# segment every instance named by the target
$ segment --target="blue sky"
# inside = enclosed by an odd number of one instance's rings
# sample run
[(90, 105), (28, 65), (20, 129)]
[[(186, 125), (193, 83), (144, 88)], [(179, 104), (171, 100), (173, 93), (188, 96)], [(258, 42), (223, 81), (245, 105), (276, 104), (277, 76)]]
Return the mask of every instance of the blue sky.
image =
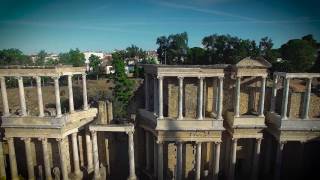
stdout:
[(186, 31), (189, 36), (189, 47), (201, 46), (201, 41), (204, 36), (216, 33), (221, 34), (229, 34), (258, 41), (265, 36), (271, 37), (277, 48), (290, 39), (302, 37), (307, 34), (313, 34), (316, 39), (320, 41), (320, 1), (314, 0), (263, 0), (259, 1), (247, 0), (130, 0), (123, 1), (119, 0), (94, 1), (74, 0), (69, 1), (65, 0), (0, 0), (0, 49), (7, 48), (18, 48), (28, 54), (37, 52), (42, 49), (51, 52), (62, 52), (67, 51), (71, 48), (78, 48), (83, 51), (92, 50), (110, 51), (114, 49), (122, 49), (134, 44), (144, 49), (157, 49), (156, 38), (162, 35), (167, 35)]

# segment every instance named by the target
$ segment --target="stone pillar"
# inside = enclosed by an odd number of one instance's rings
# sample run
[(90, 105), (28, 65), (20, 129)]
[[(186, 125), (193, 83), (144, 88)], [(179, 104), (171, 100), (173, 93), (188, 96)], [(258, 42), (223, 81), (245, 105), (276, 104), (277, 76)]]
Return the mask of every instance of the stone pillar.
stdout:
[(78, 136), (78, 140), (79, 152), (80, 163), (80, 167), (83, 167), (84, 165), (83, 149), (83, 137), (80, 133)]
[(14, 141), (14, 139), (15, 138), (11, 137), (7, 139), (8, 144), (9, 156), (10, 163), (11, 177), (12, 180), (19, 180), (17, 166), (15, 150)]
[(274, 180), (279, 180), (281, 175), (281, 171), (282, 159), (282, 154), (284, 147), (284, 146), (286, 142), (282, 142), (284, 141), (280, 142), (279, 142), (277, 146), (276, 157), (275, 165), (274, 170)]
[(82, 74), (83, 91), (83, 108), (84, 110), (88, 110), (88, 106), (87, 93), (87, 89), (86, 78), (86, 74), (84, 74), (86, 73)]
[(86, 132), (85, 136), (86, 140), (86, 145), (87, 161), (87, 166), (88, 172), (91, 172), (93, 169), (93, 159), (92, 144), (91, 138), (89, 132)]
[(176, 143), (177, 149), (177, 155), (176, 170), (176, 179), (178, 180), (182, 180), (183, 178), (183, 167), (182, 169), (183, 165), (183, 144), (182, 142), (178, 142)]
[(73, 156), (74, 172), (75, 176), (79, 178), (81, 178), (82, 174), (80, 170), (80, 168), (79, 163), (80, 165), (79, 158), (78, 150), (77, 137), (77, 133), (73, 133), (72, 136), (72, 140)]
[(285, 82), (283, 93), (282, 109), (281, 115), (281, 119), (286, 120), (288, 118), (287, 115), (288, 102), (289, 90), (290, 79), (288, 77), (287, 79), (286, 77)]
[(48, 143), (46, 138), (42, 138), (39, 140), (41, 140), (43, 152), (43, 156), (44, 164), (45, 172), (46, 180), (52, 180), (51, 171), (49, 156)]
[(253, 157), (252, 169), (251, 180), (256, 180), (258, 179), (259, 169), (259, 164), (260, 154), (261, 140), (263, 139), (256, 139), (255, 148), (254, 154)]
[(232, 141), (232, 145), (231, 154), (229, 167), (228, 180), (233, 180), (235, 175), (235, 170), (236, 160), (237, 144), (237, 140), (239, 139), (233, 139)]
[(107, 103), (107, 112), (108, 118), (106, 119), (108, 119), (107, 123), (110, 124), (110, 123), (113, 119), (113, 103), (111, 101), (107, 100), (106, 105)]
[(153, 105), (153, 110), (155, 115), (159, 114), (158, 113), (159, 108), (158, 107), (159, 104), (158, 103), (159, 98), (157, 98), (158, 96), (158, 81), (156, 76), (154, 76), (153, 79), (153, 102), (154, 100)]
[(130, 131), (131, 132), (127, 132), (128, 136), (128, 144), (129, 142), (128, 146), (129, 162), (129, 175), (128, 180), (136, 180), (137, 178), (135, 172), (135, 167), (134, 150), (134, 138), (133, 136), (134, 132)]
[(303, 115), (303, 119), (308, 119), (309, 117), (308, 113), (309, 113), (310, 98), (311, 92), (312, 78), (309, 78), (307, 82), (306, 91), (304, 102), (304, 108)]
[(278, 77), (277, 75), (273, 75), (273, 85), (272, 90), (271, 101), (270, 108), (270, 112), (275, 112), (276, 101), (277, 91), (277, 87)]
[(196, 178), (194, 179), (199, 180), (200, 180), (201, 176), (201, 142), (197, 142), (196, 147), (197, 148), (196, 153)]
[(159, 119), (163, 119), (164, 118), (163, 115), (163, 78), (164, 77), (160, 76), (158, 78), (158, 83), (159, 99), (159, 111), (158, 109), (159, 113)]
[(163, 174), (164, 174), (163, 171), (163, 142), (157, 142), (158, 144), (158, 157), (157, 155), (158, 164), (157, 166), (158, 170), (157, 174), (158, 176), (158, 180), (162, 180), (164, 179)]
[(17, 77), (18, 81), (19, 90), (20, 106), (22, 114), (22, 116), (26, 116), (27, 114), (26, 103), (25, 99), (24, 86), (23, 81), (23, 77)]
[(5, 77), (0, 77), (1, 83), (1, 89), (2, 99), (4, 111), (4, 116), (9, 116), (10, 113), (9, 110), (8, 100), (6, 86)]
[(68, 85), (69, 101), (69, 109), (70, 113), (73, 113), (74, 111), (74, 103), (73, 94), (72, 79), (72, 75), (68, 75)]
[(199, 87), (198, 91), (199, 89), (198, 96), (198, 106), (197, 104), (198, 110), (197, 114), (198, 116), (198, 120), (202, 120), (203, 118), (203, 81), (204, 77), (198, 77), (199, 79)]
[(61, 117), (62, 113), (61, 115), (61, 108), (60, 97), (59, 82), (59, 78), (61, 77), (55, 76), (57, 77), (53, 77), (54, 81), (55, 93), (56, 105), (57, 117)]
[(235, 117), (239, 117), (240, 115), (240, 93), (241, 93), (240, 91), (241, 77), (236, 77), (235, 95), (234, 101), (235, 99), (234, 109)]
[(183, 119), (183, 78), (185, 78), (180, 76), (178, 77), (179, 81), (179, 104), (178, 115), (178, 119), (181, 120)]
[(91, 131), (92, 138), (93, 148), (93, 155), (94, 171), (94, 179), (96, 179), (96, 180), (101, 178), (100, 172), (99, 159), (98, 147), (97, 140), (97, 132), (95, 131)]
[(265, 175), (270, 173), (270, 160), (269, 160), (271, 157), (271, 153), (272, 139), (268, 136), (267, 136), (263, 139), (267, 142), (264, 143), (266, 144), (265, 147), (264, 165), (263, 170), (264, 171), (263, 174)]
[(218, 90), (219, 94), (218, 98), (219, 100), (218, 109), (217, 118), (218, 120), (222, 120), (223, 118), (222, 119), (223, 104), (223, 77), (219, 77), (219, 92)]
[(38, 101), (39, 113), (39, 117), (44, 117), (44, 113), (43, 98), (42, 94), (41, 81), (41, 77), (37, 76), (38, 77), (34, 77), (36, 78), (37, 90)]
[(260, 100), (259, 109), (259, 115), (260, 117), (264, 117), (264, 108), (265, 94), (266, 78), (267, 77), (262, 77), (261, 86), (260, 97), (259, 102)]
[(145, 78), (144, 82), (145, 88), (145, 95), (144, 93), (145, 97), (145, 109), (148, 110), (149, 110), (149, 83), (148, 79), (149, 81), (148, 75), (149, 74), (145, 73)]
[(59, 148), (60, 159), (60, 163), (61, 169), (63, 180), (67, 180), (69, 179), (68, 175), (67, 160), (65, 155), (66, 151), (64, 141), (64, 139), (57, 139)]
[(145, 142), (146, 140), (145, 145), (146, 151), (145, 149), (146, 153), (146, 170), (150, 170), (150, 143), (149, 145), (150, 140), (150, 136), (148, 132), (146, 130), (145, 133)]
[(6, 175), (5, 164), (5, 158), (3, 150), (3, 143), (1, 137), (1, 132), (0, 134), (0, 179), (6, 179)]
[(213, 179), (218, 180), (220, 168), (219, 164), (220, 162), (220, 148), (221, 142), (215, 142), (215, 155), (214, 160), (215, 160), (214, 164)]
[(158, 171), (157, 166), (158, 160), (157, 162), (158, 157), (158, 153), (157, 152), (158, 146), (156, 141), (156, 137), (154, 137), (153, 146), (154, 146), (153, 151), (153, 163), (154, 177), (157, 177), (157, 169)]
[(25, 143), (26, 159), (27, 163), (28, 177), (29, 180), (33, 180), (35, 179), (34, 170), (34, 165), (32, 157), (31, 148), (31, 138), (21, 138), (24, 142)]

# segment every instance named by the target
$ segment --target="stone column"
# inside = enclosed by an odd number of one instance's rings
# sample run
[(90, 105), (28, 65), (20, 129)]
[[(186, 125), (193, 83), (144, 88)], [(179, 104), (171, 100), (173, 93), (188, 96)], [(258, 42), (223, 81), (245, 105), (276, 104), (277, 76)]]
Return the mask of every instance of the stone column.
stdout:
[(43, 98), (42, 94), (41, 81), (41, 77), (37, 76), (38, 77), (34, 77), (36, 78), (37, 90), (38, 101), (39, 113), (39, 117), (44, 117), (44, 113)]
[(265, 94), (266, 78), (267, 77), (262, 77), (261, 86), (260, 96), (259, 103), (260, 101), (259, 108), (259, 115), (260, 117), (264, 117), (264, 108)]
[(86, 145), (87, 161), (87, 166), (88, 172), (91, 172), (93, 169), (93, 159), (92, 144), (91, 138), (89, 132), (86, 132), (85, 136), (86, 140)]
[(279, 180), (281, 175), (281, 171), (282, 159), (282, 154), (284, 147), (284, 146), (286, 142), (282, 142), (284, 141), (280, 142), (279, 142), (277, 146), (276, 157), (275, 165), (274, 170), (274, 180)]
[(87, 89), (86, 78), (86, 74), (84, 74), (86, 73), (82, 74), (83, 91), (83, 108), (84, 110), (88, 110), (88, 106), (87, 95)]
[(73, 133), (72, 136), (72, 140), (73, 156), (74, 172), (75, 176), (79, 178), (82, 176), (82, 172), (81, 174), (79, 163), (80, 165), (79, 158), (78, 150), (77, 137), (77, 133)]
[(62, 113), (61, 115), (61, 110), (60, 97), (59, 82), (59, 78), (61, 77), (55, 76), (57, 77), (53, 77), (54, 81), (55, 93), (56, 105), (57, 117), (61, 117)]
[(65, 143), (64, 139), (57, 139), (59, 148), (60, 159), (60, 163), (61, 169), (63, 180), (67, 180), (69, 179), (68, 175), (67, 160), (65, 155), (66, 151), (64, 141)]
[(6, 175), (5, 164), (5, 158), (3, 150), (3, 143), (1, 137), (1, 132), (0, 134), (0, 179), (6, 179)]
[(177, 150), (177, 155), (176, 170), (176, 179), (178, 180), (182, 180), (183, 178), (182, 179), (183, 170), (182, 165), (183, 167), (183, 159), (182, 161), (183, 157), (182, 158), (183, 154), (183, 143), (181, 142), (176, 142)]
[(145, 97), (145, 109), (148, 110), (149, 110), (149, 83), (148, 79), (149, 81), (148, 75), (149, 74), (145, 73), (145, 78), (144, 82), (145, 88), (145, 95), (144, 93)]
[(275, 112), (276, 101), (277, 91), (277, 87), (278, 77), (277, 75), (273, 75), (273, 81), (272, 94), (270, 108), (270, 112)]
[(154, 137), (153, 146), (154, 146), (153, 151), (153, 163), (154, 177), (157, 177), (157, 172), (158, 168), (157, 170), (157, 166), (158, 160), (157, 162), (158, 157), (158, 153), (157, 152), (158, 146), (156, 140), (157, 142), (156, 137)]
[(239, 139), (233, 139), (232, 142), (231, 156), (230, 160), (229, 169), (228, 180), (233, 180), (235, 175), (235, 170), (236, 160), (237, 144), (237, 140)]
[(219, 164), (220, 162), (220, 148), (221, 142), (215, 142), (215, 155), (214, 160), (215, 160), (214, 164), (213, 179), (218, 180), (220, 168)]
[(288, 78), (286, 78), (285, 81), (284, 89), (283, 94), (282, 109), (281, 115), (281, 119), (286, 120), (288, 118), (287, 115), (288, 102), (289, 90), (290, 79)]
[(256, 139), (255, 148), (254, 154), (253, 157), (252, 172), (251, 176), (251, 180), (256, 180), (258, 179), (259, 169), (259, 164), (260, 154), (261, 140), (263, 139)]
[(8, 144), (9, 156), (10, 163), (11, 177), (12, 180), (19, 180), (17, 166), (15, 150), (14, 141), (14, 139), (15, 138), (11, 137), (7, 139)]
[(304, 102), (304, 108), (303, 115), (303, 119), (308, 119), (309, 117), (308, 113), (309, 113), (310, 98), (311, 92), (312, 78), (309, 78), (307, 82), (306, 91)]
[(94, 171), (94, 179), (100, 179), (101, 177), (100, 173), (99, 158), (98, 148), (97, 139), (97, 132), (95, 131), (91, 131), (92, 138), (93, 148), (93, 155)]
[(83, 167), (84, 165), (83, 149), (83, 137), (80, 133), (78, 136), (78, 140), (79, 152), (80, 163), (80, 167)]
[(145, 141), (146, 155), (146, 170), (150, 170), (150, 143), (149, 145), (150, 140), (150, 136), (148, 132), (146, 130), (145, 133), (145, 139), (146, 143)]
[(163, 78), (164, 77), (160, 76), (158, 78), (158, 83), (159, 99), (159, 119), (163, 119), (164, 118), (163, 115)]
[(26, 103), (25, 99), (24, 86), (23, 81), (23, 77), (17, 77), (18, 81), (19, 91), (20, 102), (20, 106), (22, 114), (22, 116), (26, 116), (27, 114)]
[(234, 109), (235, 117), (239, 117), (240, 115), (240, 93), (241, 93), (240, 91), (241, 77), (236, 77), (235, 95), (234, 101), (235, 99)]
[(198, 77), (199, 79), (199, 87), (198, 91), (199, 89), (198, 96), (198, 106), (197, 104), (198, 110), (197, 114), (198, 116), (198, 120), (202, 120), (203, 118), (203, 81), (204, 77)]
[(219, 94), (218, 98), (219, 100), (218, 109), (217, 118), (218, 120), (222, 120), (223, 103), (223, 77), (219, 77), (219, 92), (218, 90)]
[(43, 156), (44, 164), (45, 172), (46, 180), (52, 180), (51, 171), (49, 156), (48, 143), (46, 138), (42, 138), (39, 140), (41, 140), (43, 152)]
[(156, 76), (154, 76), (153, 79), (153, 102), (154, 100), (153, 105), (153, 110), (155, 115), (159, 114), (158, 113), (159, 108), (158, 107), (159, 104), (158, 103), (159, 98), (158, 97), (158, 81)]
[(128, 144), (129, 142), (128, 146), (129, 162), (129, 175), (128, 180), (136, 180), (137, 178), (135, 172), (135, 167), (134, 150), (134, 138), (133, 136), (134, 132), (130, 131), (131, 132), (127, 132), (128, 136)]
[(10, 113), (9, 110), (8, 100), (6, 86), (5, 77), (0, 77), (1, 83), (1, 89), (2, 99), (4, 111), (4, 116), (9, 116)]
[(72, 79), (72, 75), (68, 75), (68, 85), (69, 101), (69, 109), (70, 113), (73, 113), (74, 111), (74, 103), (73, 94)]
[(178, 115), (178, 119), (181, 120), (183, 119), (183, 78), (185, 78), (180, 76), (178, 77), (179, 81), (179, 104)]
[(199, 180), (200, 180), (201, 176), (201, 142), (197, 142), (196, 147), (197, 148), (196, 153), (196, 178), (194, 179)]
[(267, 136), (263, 139), (267, 142), (264, 143), (266, 144), (265, 147), (264, 165), (263, 170), (263, 174), (265, 175), (270, 173), (270, 160), (269, 160), (271, 157), (271, 153), (272, 139), (268, 136)]
[(26, 159), (27, 163), (28, 177), (29, 180), (33, 180), (35, 179), (34, 170), (34, 165), (32, 157), (31, 148), (31, 138), (21, 138), (24, 142), (25, 143)]
[(157, 142), (158, 144), (158, 157), (157, 155), (158, 164), (157, 166), (158, 170), (157, 175), (158, 173), (158, 180), (162, 180), (164, 179), (163, 176), (164, 172), (163, 174), (163, 142)]

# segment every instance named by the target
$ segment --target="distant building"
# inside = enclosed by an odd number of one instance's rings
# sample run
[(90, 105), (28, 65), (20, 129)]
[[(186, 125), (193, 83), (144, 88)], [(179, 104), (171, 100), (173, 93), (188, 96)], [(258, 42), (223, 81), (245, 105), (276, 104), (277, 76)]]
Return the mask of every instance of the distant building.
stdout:
[(85, 62), (87, 71), (91, 70), (90, 69), (89, 64), (89, 60), (90, 56), (94, 55), (100, 57), (98, 58), (103, 59), (104, 57), (104, 53), (100, 52), (87, 51), (89, 52), (85, 52), (83, 53), (85, 57)]

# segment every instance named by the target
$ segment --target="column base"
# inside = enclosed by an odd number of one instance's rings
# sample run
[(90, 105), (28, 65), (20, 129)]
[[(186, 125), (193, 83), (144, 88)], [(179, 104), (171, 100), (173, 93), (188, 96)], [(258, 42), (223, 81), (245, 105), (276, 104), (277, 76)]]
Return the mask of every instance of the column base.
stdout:
[(130, 176), (126, 179), (129, 180), (137, 180), (137, 177), (135, 176)]
[(80, 173), (73, 173), (69, 174), (69, 178), (72, 179), (77, 180), (78, 179), (82, 179), (83, 177), (83, 172), (78, 172)]

